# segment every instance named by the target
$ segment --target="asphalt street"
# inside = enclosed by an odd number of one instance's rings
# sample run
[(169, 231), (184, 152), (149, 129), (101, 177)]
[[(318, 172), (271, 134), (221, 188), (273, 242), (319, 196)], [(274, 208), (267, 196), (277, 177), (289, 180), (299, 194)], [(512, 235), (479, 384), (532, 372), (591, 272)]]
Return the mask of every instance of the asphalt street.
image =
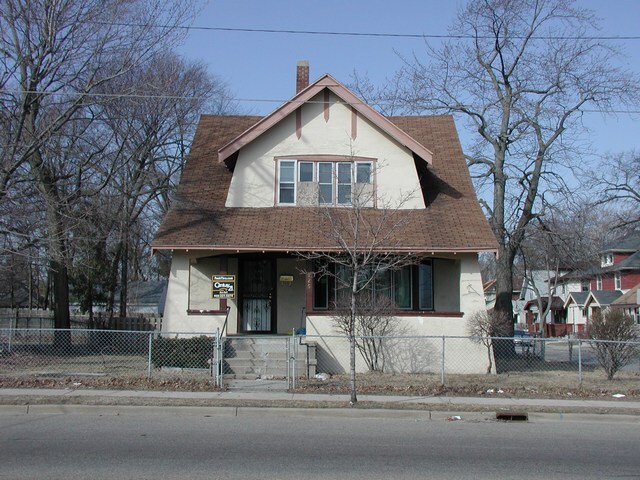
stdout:
[(7, 413), (0, 415), (0, 440), (1, 478), (20, 479), (155, 479), (159, 478), (202, 479), (220, 478), (235, 479), (313, 479), (438, 478), (457, 479), (640, 478), (640, 461), (637, 455), (638, 423), (606, 422), (606, 416), (597, 421), (504, 423), (480, 417), (457, 420), (416, 415), (408, 418), (337, 416), (330, 411), (306, 415), (300, 410), (280, 411), (257, 410), (238, 416), (197, 413), (175, 416), (171, 411), (150, 413), (139, 410), (130, 414), (98, 414), (94, 412), (61, 414)]

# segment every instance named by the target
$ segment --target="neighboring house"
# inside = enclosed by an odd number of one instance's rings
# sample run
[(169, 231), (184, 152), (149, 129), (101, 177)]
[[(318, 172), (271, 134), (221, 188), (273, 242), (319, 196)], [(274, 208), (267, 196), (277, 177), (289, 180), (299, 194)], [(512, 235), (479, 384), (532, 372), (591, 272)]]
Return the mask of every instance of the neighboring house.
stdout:
[[(127, 288), (127, 315), (133, 316), (136, 315), (163, 315), (166, 300), (167, 280), (149, 280), (147, 281), (130, 281)], [(118, 291), (115, 298), (119, 298)]]
[[(290, 334), (293, 328), (306, 330), (307, 335), (336, 335), (333, 325), (335, 288), (332, 282), (313, 274), (314, 266), (299, 253), (338, 249), (326, 222), (327, 209), (339, 216), (349, 212), (353, 192), (365, 190), (373, 195), (363, 215), (381, 216), (385, 204), (399, 205), (405, 193), (412, 192), (410, 200), (399, 207), (404, 226), (392, 236), (393, 252), (416, 254), (419, 263), (386, 274), (397, 317), (409, 333), (421, 335), (466, 335), (466, 316), (485, 307), (477, 253), (496, 250), (496, 242), (477, 200), (451, 116), (383, 117), (328, 74), (308, 86), (308, 64), (298, 64), (297, 94), (266, 117), (205, 115), (201, 118), (174, 202), (152, 243), (153, 250), (170, 250), (173, 255), (163, 323), (164, 332), (214, 333), (218, 329), (234, 335)], [(478, 349), (478, 370), (483, 372), (482, 350)]]
[[(629, 291), (640, 282), (640, 234), (635, 234), (614, 241), (605, 246), (600, 253), (600, 265), (586, 270), (566, 272), (559, 274), (556, 278), (548, 277), (547, 283), (555, 284), (554, 295), (561, 299), (563, 303), (563, 311), (557, 310), (553, 317), (546, 319), (549, 325), (544, 327), (551, 336), (562, 336), (568, 333), (581, 333), (585, 331), (588, 320), (596, 309), (603, 309), (612, 306), (622, 294)], [(540, 292), (544, 294), (548, 292), (546, 284)]]
[(533, 333), (540, 331), (541, 312), (540, 308), (544, 312), (548, 310), (545, 320), (544, 328), (546, 337), (562, 336), (567, 334), (566, 312), (564, 308), (564, 303), (561, 297), (553, 295), (550, 307), (549, 305), (549, 296), (540, 297), (540, 301), (537, 299), (527, 301), (523, 309), (526, 315), (526, 323), (529, 331)]
[(600, 253), (601, 259), (600, 268), (593, 272), (590, 279), (590, 290), (617, 290), (625, 293), (640, 282), (640, 234), (635, 234), (614, 241), (605, 246)]
[(610, 306), (612, 308), (619, 308), (623, 309), (625, 313), (631, 316), (634, 320), (636, 324), (640, 324), (640, 283), (638, 283), (624, 294), (612, 302)]
[(622, 292), (615, 290), (591, 290), (589, 293), (585, 301), (584, 308), (587, 318), (591, 318), (595, 312), (604, 310), (612, 305), (616, 300), (622, 296)]
[[(514, 286), (512, 293), (512, 307), (514, 315), (514, 324), (515, 324), (521, 327), (525, 324), (523, 309), (525, 303), (521, 298), (523, 293), (521, 289), (515, 287), (517, 285), (522, 285), (522, 280), (514, 277), (512, 284)], [(496, 279), (485, 282), (483, 285), (486, 307), (490, 309), (494, 308), (497, 294)]]
[(575, 333), (581, 333), (586, 330), (587, 316), (585, 305), (589, 292), (587, 291), (577, 291), (573, 292), (570, 292), (564, 302), (564, 308), (566, 311), (566, 321), (567, 325), (570, 325), (570, 332)]

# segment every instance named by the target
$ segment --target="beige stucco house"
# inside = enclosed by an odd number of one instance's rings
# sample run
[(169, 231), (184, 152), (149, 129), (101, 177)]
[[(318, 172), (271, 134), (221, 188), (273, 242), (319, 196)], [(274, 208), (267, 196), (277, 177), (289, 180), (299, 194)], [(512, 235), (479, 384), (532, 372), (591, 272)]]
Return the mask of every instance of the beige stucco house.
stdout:
[(308, 336), (336, 333), (332, 326), (335, 286), (316, 277), (304, 252), (337, 249), (335, 241), (325, 232), (327, 208), (339, 215), (352, 207), (356, 192), (368, 192), (365, 215), (378, 216), (387, 205), (397, 205), (404, 220), (388, 248), (399, 253), (412, 252), (420, 261), (389, 274), (396, 315), (413, 335), (465, 335), (466, 316), (485, 307), (477, 252), (495, 251), (495, 239), (477, 201), (451, 116), (383, 117), (329, 74), (308, 85), (308, 63), (298, 64), (297, 94), (267, 117), (206, 115), (201, 118), (174, 203), (153, 240), (152, 249), (172, 251), (172, 263), (162, 328), (166, 332), (212, 333), (225, 324), (229, 335), (290, 334), (293, 329), (305, 329)]

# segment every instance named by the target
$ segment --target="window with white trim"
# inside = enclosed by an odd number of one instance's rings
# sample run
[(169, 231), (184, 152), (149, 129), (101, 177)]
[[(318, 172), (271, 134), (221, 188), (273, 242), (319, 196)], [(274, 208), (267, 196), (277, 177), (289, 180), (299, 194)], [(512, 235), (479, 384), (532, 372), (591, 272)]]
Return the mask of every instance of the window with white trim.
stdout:
[[(363, 206), (373, 206), (373, 161), (319, 161), (279, 159), (277, 164), (278, 178), (278, 184), (277, 205), (298, 205), (302, 206), (323, 205), (348, 206), (353, 204), (355, 195), (359, 197)], [(365, 201), (361, 198), (366, 196)]]
[(597, 275), (596, 280), (596, 290), (602, 290), (602, 277), (601, 275)]
[(614, 287), (616, 290), (620, 290), (622, 289), (621, 280), (621, 276), (620, 272), (615, 272), (614, 277)]
[(295, 179), (295, 175), (296, 161), (284, 160), (279, 162), (278, 169), (278, 180), (279, 184), (278, 193), (278, 204), (295, 204), (295, 188), (296, 184)]
[(614, 261), (614, 258), (612, 253), (606, 253), (608, 254), (603, 254), (601, 258), (601, 265), (602, 267), (609, 266), (613, 265)]

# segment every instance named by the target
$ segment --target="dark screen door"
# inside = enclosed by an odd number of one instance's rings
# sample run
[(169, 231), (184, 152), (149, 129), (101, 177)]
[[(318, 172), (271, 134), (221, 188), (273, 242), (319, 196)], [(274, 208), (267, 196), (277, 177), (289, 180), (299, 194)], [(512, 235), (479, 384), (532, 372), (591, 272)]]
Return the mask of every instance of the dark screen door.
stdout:
[(244, 260), (242, 270), (242, 310), (241, 331), (261, 333), (272, 332), (273, 318), (272, 298), (273, 296), (273, 264), (272, 260), (266, 259), (259, 259), (257, 260)]

